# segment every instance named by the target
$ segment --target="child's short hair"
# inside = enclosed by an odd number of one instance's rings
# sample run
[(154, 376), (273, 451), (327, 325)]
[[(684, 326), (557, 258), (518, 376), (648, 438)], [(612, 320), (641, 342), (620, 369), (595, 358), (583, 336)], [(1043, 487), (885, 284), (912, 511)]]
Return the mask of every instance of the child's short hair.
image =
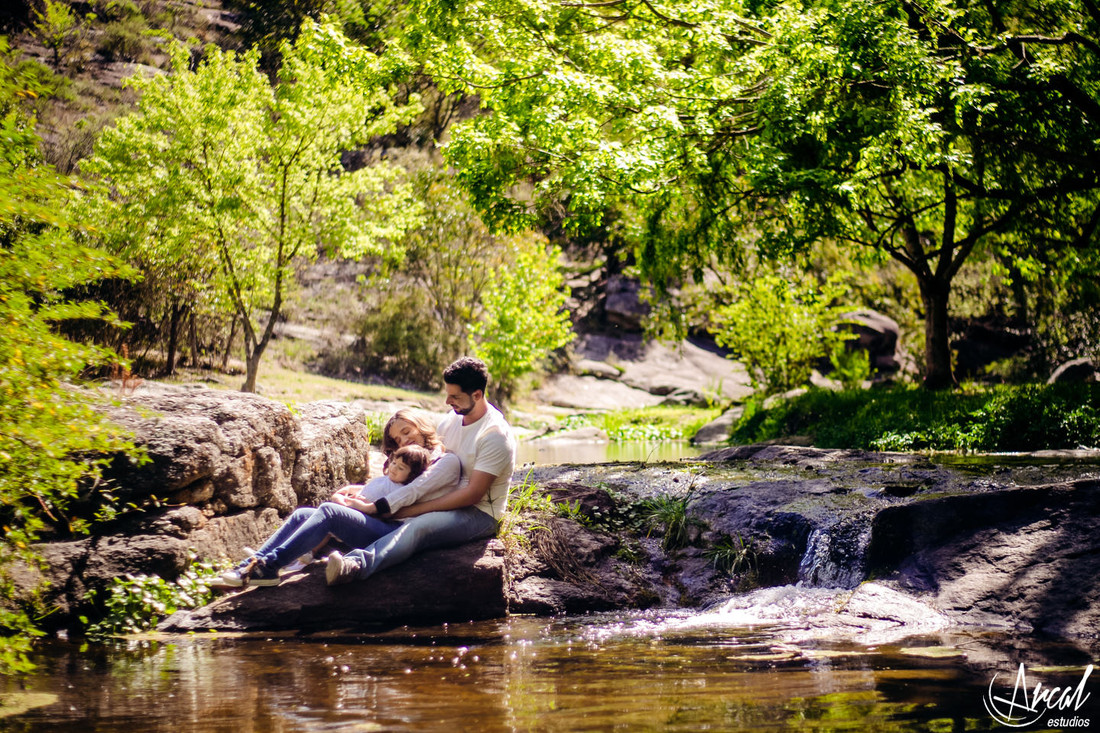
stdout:
[(410, 472), (406, 483), (410, 482), (423, 473), (431, 462), (432, 453), (428, 449), (416, 444), (410, 444), (396, 450), (387, 460), (385, 464), (386, 468), (394, 459), (400, 459), (409, 467)]

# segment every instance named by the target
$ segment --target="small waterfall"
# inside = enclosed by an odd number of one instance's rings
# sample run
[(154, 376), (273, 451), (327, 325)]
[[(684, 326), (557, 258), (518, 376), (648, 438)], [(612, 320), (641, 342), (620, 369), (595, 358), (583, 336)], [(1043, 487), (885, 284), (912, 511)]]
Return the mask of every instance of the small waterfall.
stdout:
[(844, 527), (834, 526), (829, 528), (817, 528), (812, 531), (807, 541), (806, 550), (800, 562), (798, 574), (798, 586), (856, 588), (865, 578), (866, 551), (870, 536), (870, 528)]

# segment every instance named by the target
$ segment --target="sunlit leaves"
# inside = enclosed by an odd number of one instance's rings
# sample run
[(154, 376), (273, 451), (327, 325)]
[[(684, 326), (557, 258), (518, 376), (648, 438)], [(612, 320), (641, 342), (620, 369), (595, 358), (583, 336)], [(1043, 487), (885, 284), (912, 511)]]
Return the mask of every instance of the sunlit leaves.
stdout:
[[(737, 72), (725, 21), (743, 31), (733, 20), (741, 8), (722, 2), (591, 5), (528, 0), (497, 3), (454, 3), (444, 8), (415, 3), (416, 28), (409, 38), (434, 77), (449, 90), (475, 94), (499, 124), (480, 118), (455, 129), (445, 153), (457, 167), (476, 204), (496, 227), (523, 227), (541, 212), (561, 205), (569, 210), (566, 227), (584, 228), (599, 225), (608, 209), (626, 197), (655, 195), (684, 175), (706, 167), (706, 156), (698, 151), (708, 146), (713, 135), (736, 125), (737, 106), (726, 103), (753, 82)], [(536, 195), (528, 200), (515, 185), (527, 178), (533, 179)], [(684, 26), (667, 23), (664, 18), (677, 18)]]
[(254, 389), (256, 370), (298, 260), (315, 258), (319, 252), (354, 258), (381, 252), (416, 220), (418, 214), (398, 169), (383, 162), (344, 171), (340, 155), (409, 121), (420, 109), (416, 98), (399, 106), (384, 83), (396, 62), (385, 61), (349, 43), (332, 27), (306, 22), (294, 45), (284, 45), (279, 79), (273, 86), (259, 68), (256, 52), (238, 55), (211, 48), (194, 70), (185, 48), (175, 47), (170, 74), (132, 80), (142, 94), (138, 110), (105, 131), (87, 168), (105, 184), (93, 207), (103, 213), (103, 227), (123, 250), (155, 270), (181, 276), (211, 303), (234, 310), (243, 322), (248, 366), (245, 389)]
[(566, 296), (563, 287), (563, 278), (557, 262), (560, 253), (556, 247), (548, 247), (541, 238), (521, 235), (511, 238), (510, 261), (492, 272), (481, 297), (482, 312), (480, 318), (469, 326), (474, 354), (486, 362), (495, 381), (495, 390), (500, 399), (507, 401), (513, 394), (519, 378), (535, 370), (550, 352), (572, 341), (571, 321), (564, 307)]
[(841, 276), (832, 277), (822, 288), (803, 286), (777, 274), (766, 274), (740, 288), (730, 303), (717, 309), (713, 316), (718, 343), (731, 349), (736, 358), (744, 363), (756, 387), (766, 393), (781, 392), (805, 385), (816, 362), (831, 353), (852, 335), (836, 329), (848, 307), (841, 301), (848, 293)]
[[(69, 320), (101, 320), (121, 325), (99, 303), (66, 301), (66, 292), (103, 279), (132, 277), (133, 273), (102, 251), (81, 244), (83, 226), (65, 211), (72, 192), (71, 183), (37, 161), (37, 140), (32, 119), (19, 103), (33, 87), (17, 74), (0, 53), (0, 109), (4, 114), (0, 136), (0, 523), (4, 533), (0, 545), (0, 594), (9, 599), (16, 597), (10, 571), (13, 561), (36, 562), (32, 545), (48, 525), (79, 531), (78, 521), (69, 521), (66, 508), (84, 483), (98, 474), (104, 454), (128, 448), (126, 440), (96, 411), (102, 395), (74, 384), (86, 367), (113, 363), (118, 358), (107, 349), (74, 343), (58, 334), (58, 326)], [(0, 612), (0, 633), (25, 636), (14, 640), (0, 639), (0, 674), (26, 670), (27, 636), (34, 633), (33, 623), (24, 611), (10, 606)]]

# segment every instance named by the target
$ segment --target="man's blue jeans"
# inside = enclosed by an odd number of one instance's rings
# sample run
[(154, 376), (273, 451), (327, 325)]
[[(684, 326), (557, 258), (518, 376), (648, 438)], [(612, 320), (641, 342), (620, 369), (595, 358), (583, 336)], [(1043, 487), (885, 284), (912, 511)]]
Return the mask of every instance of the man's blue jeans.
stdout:
[(403, 562), (415, 554), (433, 548), (458, 545), (476, 539), (493, 536), (497, 529), (498, 521), (486, 513), (473, 507), (466, 507), (461, 509), (426, 513), (406, 520), (395, 530), (362, 549), (352, 550), (345, 556), (359, 563), (360, 570), (356, 578), (364, 579), (378, 571)]
[(266, 563), (279, 567), (283, 567), (322, 544), (329, 535), (353, 547), (366, 547), (380, 538), (393, 532), (403, 525), (396, 522), (384, 521), (351, 508), (331, 502), (324, 502), (318, 508), (302, 507), (295, 510), (284, 523), (259, 549), (256, 555)]

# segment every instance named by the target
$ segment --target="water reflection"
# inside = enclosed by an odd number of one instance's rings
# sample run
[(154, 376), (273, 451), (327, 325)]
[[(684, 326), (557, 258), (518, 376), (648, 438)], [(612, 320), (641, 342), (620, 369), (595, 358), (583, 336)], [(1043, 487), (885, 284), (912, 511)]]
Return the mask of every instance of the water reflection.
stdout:
[[(563, 730), (992, 730), (995, 726), (980, 703), (991, 665), (1009, 663), (1018, 651), (1008, 637), (958, 634), (905, 640), (908, 646), (954, 645), (967, 657), (928, 659), (903, 655), (901, 645), (876, 647), (819, 642), (796, 645), (780, 641), (772, 629), (689, 624), (687, 614), (637, 614), (546, 620), (530, 618), (353, 635), (332, 634), (307, 637), (231, 638), (224, 634), (187, 636), (87, 647), (56, 642), (45, 646), (37, 660), (42, 669), (27, 684), (33, 690), (58, 694), (57, 704), (0, 721), (3, 731), (278, 731), (469, 730), (492, 731)], [(1079, 664), (1088, 657), (1073, 647), (1041, 647), (1030, 639), (1025, 644), (1036, 663)]]
[(621, 462), (665, 462), (696, 457), (714, 448), (700, 448), (685, 440), (602, 442), (592, 441), (565, 441), (539, 440), (519, 443), (517, 453), (517, 465), (532, 463), (536, 465), (587, 464)]

